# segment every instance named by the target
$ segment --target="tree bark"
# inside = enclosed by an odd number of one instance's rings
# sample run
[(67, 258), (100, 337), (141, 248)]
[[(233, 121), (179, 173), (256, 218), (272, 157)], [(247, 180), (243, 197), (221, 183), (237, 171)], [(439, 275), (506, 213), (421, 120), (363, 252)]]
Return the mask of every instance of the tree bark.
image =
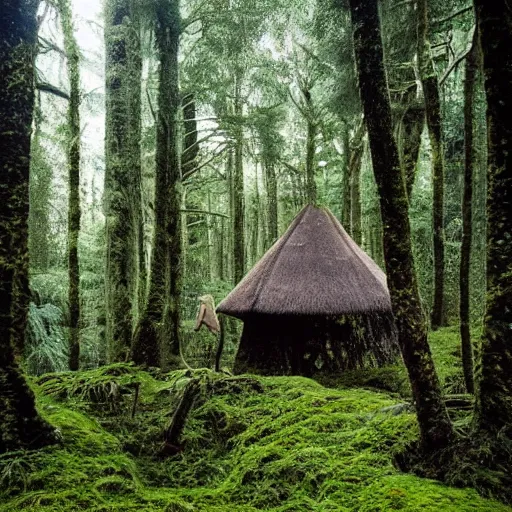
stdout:
[(35, 449), (56, 441), (56, 437), (53, 430), (37, 413), (33, 394), (27, 384), (15, 359), (13, 348), (21, 343), (17, 337), (24, 334), (27, 317), (27, 310), (16, 317), (17, 326), (13, 325), (14, 318), (12, 312), (20, 302), (20, 298), (15, 292), (13, 284), (15, 270), (21, 259), (24, 266), (27, 255), (15, 250), (15, 235), (21, 225), (27, 225), (29, 212), (29, 177), (31, 134), (34, 100), (34, 63), (37, 32), (36, 14), (39, 2), (34, 0), (19, 0), (4, 3), (0, 20), (0, 124), (0, 224), (0, 453), (22, 449)]
[(444, 152), (442, 138), (441, 106), (438, 82), (430, 56), (430, 50), (428, 40), (428, 0), (419, 0), (417, 4), (418, 12), (418, 62), (425, 104), (426, 119), (431, 147), (432, 155), (433, 209), (433, 239), (434, 261), (434, 289), (433, 306), (431, 318), (431, 325), (433, 330), (445, 325), (444, 310), (444, 278), (445, 256), (444, 223)]
[(179, 301), (181, 293), (181, 182), (180, 161), (177, 144), (178, 136), (177, 124), (180, 101), (178, 87), (178, 57), (180, 22), (178, 0), (159, 0), (155, 7), (155, 37), (160, 65), (159, 78), (156, 153), (155, 222), (148, 297), (145, 309), (139, 320), (134, 336), (131, 353), (131, 358), (138, 364), (157, 366), (167, 363), (169, 358), (173, 367), (179, 358), (179, 334), (180, 320)]
[(464, 99), (464, 124), (465, 148), (464, 187), (462, 205), (462, 235), (459, 283), (460, 293), (460, 326), (462, 361), (466, 388), (469, 393), (474, 393), (473, 356), (473, 350), (470, 329), (470, 277), (472, 234), (472, 220), (473, 182), (474, 169), (476, 165), (476, 159), (474, 147), (474, 105), (476, 77), (478, 69), (478, 37), (476, 29), (472, 48), (466, 59), (465, 66)]
[(278, 239), (278, 207), (277, 184), (276, 172), (274, 163), (270, 162), (264, 162), (263, 165), (264, 166), (267, 198), (268, 212), (267, 216), (268, 220), (268, 234), (267, 249)]
[(106, 159), (104, 204), (107, 248), (105, 286), (106, 298), (106, 338), (109, 360), (113, 362), (125, 360), (130, 349), (135, 316), (139, 308), (139, 286), (144, 287), (144, 276), (140, 274), (145, 265), (139, 265), (144, 256), (140, 242), (142, 221), (140, 141), (141, 137), (141, 77), (142, 71), (138, 22), (131, 0), (108, 0), (105, 10), (106, 86), (106, 124), (105, 153)]
[(233, 150), (229, 149), (227, 153), (226, 170), (227, 189), (229, 213), (229, 221), (226, 226), (227, 231), (226, 270), (226, 277), (234, 284), (236, 284), (234, 270), (234, 195), (234, 159)]
[(476, 13), (481, 42), (484, 75), (487, 100), (488, 140), (487, 249), (487, 290), (486, 311), (481, 351), (481, 369), (478, 385), (476, 417), (477, 423), (482, 430), (495, 434), (512, 436), (512, 352), (511, 348), (512, 304), (512, 201), (512, 100), (509, 87), (512, 82), (512, 15), (508, 1), (504, 0), (489, 1), (475, 0)]
[(243, 110), (241, 94), (241, 77), (239, 72), (236, 77), (235, 84), (234, 115), (236, 116), (235, 142), (233, 176), (233, 229), (234, 241), (233, 246), (234, 268), (234, 278), (235, 284), (241, 281), (245, 274), (245, 231), (244, 227), (245, 217), (244, 182), (243, 159), (243, 133), (242, 120)]
[(352, 208), (351, 203), (351, 177), (350, 170), (351, 172), (350, 159), (350, 136), (348, 123), (344, 123), (345, 128), (343, 132), (343, 151), (344, 155), (343, 162), (342, 195), (342, 212), (341, 221), (346, 231), (350, 234), (352, 233), (351, 226), (351, 212)]
[[(306, 158), (306, 199), (308, 204), (316, 204), (317, 198), (317, 190), (315, 178), (315, 164), (314, 159), (316, 147), (315, 141), (317, 129), (316, 125), (313, 121), (308, 119), (307, 122)], [(307, 90), (308, 106), (310, 103), (309, 93)]]
[(68, 105), (68, 152), (67, 156), (69, 193), (68, 202), (68, 268), (69, 284), (68, 297), (70, 312), (69, 335), (69, 368), (74, 371), (79, 370), (80, 346), (79, 338), (80, 320), (80, 280), (78, 246), (81, 216), (80, 195), (80, 91), (79, 49), (75, 38), (71, 4), (69, 0), (59, 0), (59, 6), (64, 42), (64, 46), (67, 57), (67, 69), (70, 91)]
[(252, 213), (250, 222), (251, 226), (251, 232), (250, 257), (251, 265), (254, 265), (258, 260), (259, 247), (260, 229), (260, 212), (260, 197), (258, 179), (258, 164), (255, 162), (255, 187), (252, 205)]
[(349, 0), (354, 30), (354, 42), (360, 92), (368, 132), (374, 172), (379, 194), (384, 230), (384, 255), (393, 311), (397, 325), (399, 342), (413, 392), (423, 448), (428, 451), (435, 451), (445, 447), (452, 441), (453, 431), (442, 397), (441, 390), (428, 343), (426, 324), (422, 312), (413, 259), (408, 211), (408, 201), (397, 149), (393, 134), (392, 118), (383, 60), (383, 52), (378, 9), (378, 0)]
[(363, 139), (365, 131), (365, 127), (363, 123), (355, 141), (355, 145), (351, 149), (350, 164), (350, 192), (351, 198), (350, 203), (351, 207), (350, 224), (352, 237), (357, 244), (361, 246), (362, 240), (361, 207), (361, 186), (360, 188), (362, 161), (364, 150), (364, 146)]
[(192, 172), (196, 165), (196, 160), (199, 150), (196, 114), (196, 105), (194, 93), (189, 93), (183, 96), (182, 104), (184, 124), (183, 148), (182, 157), (182, 174), (185, 176)]

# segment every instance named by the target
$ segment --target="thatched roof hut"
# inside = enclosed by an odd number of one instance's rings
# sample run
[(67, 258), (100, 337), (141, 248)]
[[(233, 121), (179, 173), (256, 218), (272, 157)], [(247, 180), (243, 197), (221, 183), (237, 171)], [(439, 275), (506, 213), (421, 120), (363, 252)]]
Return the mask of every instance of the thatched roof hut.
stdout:
[(244, 329), (235, 364), (235, 372), (252, 371), (267, 373), (313, 373), (320, 357), (331, 370), (362, 366), (383, 364), (395, 356), (390, 299), (385, 275), (373, 260), (354, 242), (328, 208), (320, 208), (308, 205), (298, 214), (286, 232), (220, 304), (216, 311), (244, 320)]

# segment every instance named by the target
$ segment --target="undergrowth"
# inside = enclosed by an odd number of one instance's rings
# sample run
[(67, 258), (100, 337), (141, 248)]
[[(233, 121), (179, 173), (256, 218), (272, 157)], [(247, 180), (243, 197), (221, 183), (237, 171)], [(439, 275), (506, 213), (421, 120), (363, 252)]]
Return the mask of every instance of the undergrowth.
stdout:
[[(123, 363), (86, 372), (51, 374), (39, 378), (35, 385), (39, 408), (47, 419), (61, 431), (62, 445), (34, 452), (8, 454), (0, 457), (0, 511), (165, 511), (169, 512), (218, 511), (355, 511), (368, 512), (394, 510), (417, 511), (506, 511), (512, 509), (479, 496), (475, 490), (449, 487), (431, 480), (398, 472), (392, 458), (418, 436), (414, 415), (408, 413), (395, 415), (384, 411), (397, 402), (397, 398), (387, 393), (361, 389), (330, 389), (303, 377), (232, 377), (203, 370), (192, 372), (184, 370), (169, 374), (147, 373)], [(158, 458), (162, 436), (185, 385), (193, 377), (200, 380), (202, 387), (184, 431), (183, 452), (172, 458)], [(134, 404), (137, 388), (140, 396)]]

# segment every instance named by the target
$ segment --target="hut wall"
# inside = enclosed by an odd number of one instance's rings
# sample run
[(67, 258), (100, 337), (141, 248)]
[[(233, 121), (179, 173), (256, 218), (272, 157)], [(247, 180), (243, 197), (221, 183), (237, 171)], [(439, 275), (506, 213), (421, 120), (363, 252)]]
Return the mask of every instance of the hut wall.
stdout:
[(266, 375), (296, 375), (311, 376), (317, 373), (335, 373), (350, 369), (382, 366), (395, 361), (399, 353), (396, 341), (396, 333), (391, 315), (386, 313), (368, 315), (329, 317), (307, 316), (254, 315), (244, 318), (244, 327), (234, 365), (234, 373), (256, 373)]

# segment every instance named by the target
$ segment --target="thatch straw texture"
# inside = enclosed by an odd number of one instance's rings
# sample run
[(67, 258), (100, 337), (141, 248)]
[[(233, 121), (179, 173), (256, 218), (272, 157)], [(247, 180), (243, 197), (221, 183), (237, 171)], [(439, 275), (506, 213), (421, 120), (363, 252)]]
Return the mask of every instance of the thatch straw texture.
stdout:
[(284, 235), (276, 242), (256, 265), (219, 305), (216, 311), (243, 319), (252, 314), (283, 315), (323, 315), (363, 314), (392, 311), (385, 275), (370, 257), (354, 242), (328, 208), (318, 208), (308, 204), (296, 217)]

